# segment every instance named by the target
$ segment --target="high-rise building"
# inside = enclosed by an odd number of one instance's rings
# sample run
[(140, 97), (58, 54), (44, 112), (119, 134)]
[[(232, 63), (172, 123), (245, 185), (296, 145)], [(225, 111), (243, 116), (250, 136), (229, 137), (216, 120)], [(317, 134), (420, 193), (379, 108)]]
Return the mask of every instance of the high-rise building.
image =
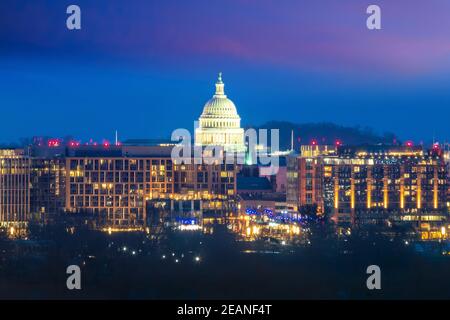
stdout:
[(198, 128), (195, 129), (195, 146), (222, 146), (226, 152), (236, 152), (240, 153), (246, 150), (244, 138), (244, 131), (241, 127), (240, 123), (241, 119), (238, 114), (235, 104), (225, 95), (224, 86), (220, 72), (216, 85), (216, 90), (214, 95), (205, 105), (198, 122)]
[(92, 213), (106, 224), (117, 226), (144, 226), (146, 217), (145, 206), (146, 198), (158, 193), (172, 193), (174, 188), (173, 168), (171, 158), (163, 154), (144, 157), (128, 157), (100, 152), (95, 155), (81, 152), (77, 152), (73, 156), (66, 157), (66, 210), (70, 212), (81, 212)]
[(46, 141), (42, 138), (35, 138), (34, 144), (30, 146), (29, 151), (31, 164), (30, 175), (30, 211), (34, 218), (46, 221), (55, 217), (55, 214), (64, 211), (65, 204), (66, 172), (65, 158), (66, 154), (66, 146), (62, 145), (60, 141), (56, 139), (50, 139)]
[(24, 149), (2, 149), (0, 152), (0, 227), (14, 229), (16, 226), (21, 227), (26, 225), (29, 219), (30, 207), (30, 160)]
[(287, 190), (287, 202), (292, 205), (298, 207), (317, 205), (318, 213), (325, 213), (325, 200), (330, 197), (330, 193), (327, 182), (329, 174), (324, 172), (321, 159), (324, 157), (336, 156), (337, 150), (335, 146), (323, 145), (319, 145), (315, 144), (301, 146), (301, 156), (293, 154), (288, 157)]
[(50, 218), (55, 214), (63, 211), (65, 206), (66, 170), (65, 159), (60, 156), (54, 156), (50, 157), (31, 157), (31, 166), (30, 183), (31, 187), (30, 194), (30, 210), (32, 214), (37, 215), (38, 218), (46, 220)]
[(389, 147), (368, 146), (364, 147), (341, 147), (335, 156), (321, 153), (315, 154), (305, 153), (293, 160), (288, 177), (297, 174), (297, 178), (293, 184), (287, 184), (291, 189), (288, 194), (297, 195), (296, 200), (290, 196), (289, 201), (295, 201), (299, 207), (306, 205), (317, 205), (319, 213), (327, 212), (339, 222), (357, 223), (379, 223), (387, 219), (403, 221), (425, 221), (436, 222), (445, 219), (447, 215), (447, 190), (448, 183), (447, 168), (442, 154), (433, 150), (426, 152), (419, 147)]
[(171, 153), (172, 147), (142, 147), (130, 146), (110, 147), (106, 150), (101, 146), (98, 147), (80, 147), (70, 150), (65, 160), (66, 164), (66, 184), (65, 209), (69, 212), (80, 212), (91, 213), (100, 219), (102, 223), (116, 227), (139, 227), (145, 225), (147, 213), (147, 202), (155, 199), (176, 200), (213, 200), (217, 198), (225, 199), (236, 195), (236, 182), (237, 166), (233, 164), (197, 164), (193, 161), (189, 164), (172, 162)]

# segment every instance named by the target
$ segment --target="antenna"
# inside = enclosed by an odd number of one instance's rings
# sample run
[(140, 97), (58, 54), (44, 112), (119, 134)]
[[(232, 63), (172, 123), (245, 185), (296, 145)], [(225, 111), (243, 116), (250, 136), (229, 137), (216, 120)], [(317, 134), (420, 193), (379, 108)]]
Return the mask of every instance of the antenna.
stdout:
[(294, 130), (291, 130), (291, 151), (295, 150), (294, 149)]
[(118, 132), (119, 131), (115, 130), (115, 143), (116, 147), (118, 144)]

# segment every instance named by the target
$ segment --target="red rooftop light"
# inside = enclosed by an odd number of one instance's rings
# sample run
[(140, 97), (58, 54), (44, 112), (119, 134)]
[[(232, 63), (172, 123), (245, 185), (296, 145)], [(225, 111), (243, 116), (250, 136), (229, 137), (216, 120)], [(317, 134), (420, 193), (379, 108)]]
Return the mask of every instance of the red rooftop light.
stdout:
[(48, 147), (59, 147), (60, 145), (60, 141), (57, 139), (49, 139), (48, 142)]
[(80, 142), (76, 141), (70, 141), (69, 144), (70, 147), (78, 147), (80, 144)]
[(313, 139), (311, 142), (311, 145), (314, 146), (318, 145), (318, 144), (317, 140)]
[(408, 147), (413, 147), (414, 145), (415, 144), (411, 141), (407, 141), (405, 145)]

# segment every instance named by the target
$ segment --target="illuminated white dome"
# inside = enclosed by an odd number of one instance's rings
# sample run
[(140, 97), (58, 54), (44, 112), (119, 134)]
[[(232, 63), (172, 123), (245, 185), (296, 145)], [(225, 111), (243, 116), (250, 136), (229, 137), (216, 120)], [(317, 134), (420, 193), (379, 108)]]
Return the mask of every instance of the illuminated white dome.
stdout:
[(205, 118), (212, 119), (210, 118), (231, 119), (240, 119), (235, 104), (229, 99), (227, 97), (224, 92), (224, 84), (222, 81), (221, 73), (219, 76), (218, 80), (216, 83), (216, 90), (215, 94), (205, 105), (200, 119)]
[(240, 151), (245, 150), (244, 141), (244, 132), (240, 125), (241, 120), (237, 112), (235, 104), (225, 95), (224, 88), (224, 84), (222, 80), (222, 75), (220, 72), (216, 85), (216, 90), (214, 95), (205, 105), (202, 113), (199, 119), (199, 126), (196, 130), (195, 140), (197, 145), (214, 145), (223, 146), (228, 150)]

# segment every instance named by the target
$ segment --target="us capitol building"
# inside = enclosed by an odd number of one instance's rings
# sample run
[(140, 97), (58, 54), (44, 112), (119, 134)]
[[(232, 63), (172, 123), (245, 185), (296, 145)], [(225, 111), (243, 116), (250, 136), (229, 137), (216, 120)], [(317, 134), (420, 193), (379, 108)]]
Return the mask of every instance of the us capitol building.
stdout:
[(216, 84), (216, 90), (214, 95), (205, 105), (199, 120), (198, 128), (195, 129), (195, 146), (205, 146), (210, 145), (217, 146), (221, 146), (228, 152), (246, 152), (244, 134), (244, 130), (240, 125), (241, 119), (237, 112), (235, 104), (225, 95), (224, 86), (221, 73), (220, 72)]

